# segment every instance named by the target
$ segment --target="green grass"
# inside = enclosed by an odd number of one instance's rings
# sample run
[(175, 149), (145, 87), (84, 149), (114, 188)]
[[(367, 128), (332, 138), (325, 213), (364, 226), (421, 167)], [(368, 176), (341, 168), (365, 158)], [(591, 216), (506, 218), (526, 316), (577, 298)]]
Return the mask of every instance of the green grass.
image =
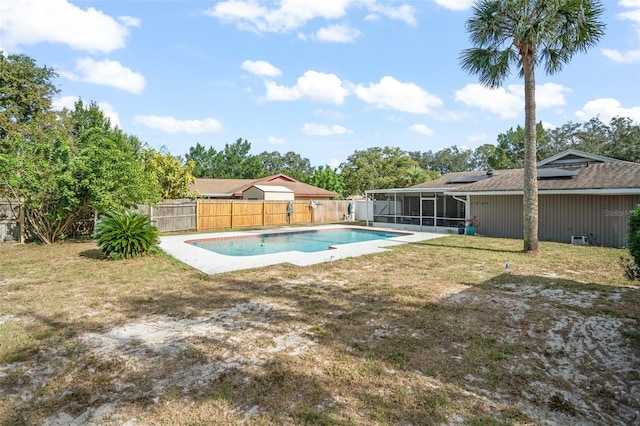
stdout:
[[(218, 424), (469, 424), (482, 425), (537, 424), (556, 414), (577, 423), (628, 422), (625, 414), (640, 409), (633, 397), (612, 404), (612, 395), (632, 392), (631, 387), (611, 389), (607, 383), (631, 384), (640, 354), (640, 289), (626, 278), (618, 261), (621, 250), (542, 242), (540, 256), (521, 254), (522, 241), (462, 236), (450, 237), (396, 247), (385, 253), (306, 267), (282, 265), (209, 277), (163, 254), (119, 261), (106, 261), (92, 242), (46, 245), (0, 245), (0, 424), (38, 424), (65, 413), (73, 418), (105, 410), (102, 422), (156, 424)], [(572, 372), (566, 378), (557, 372), (569, 364)]]

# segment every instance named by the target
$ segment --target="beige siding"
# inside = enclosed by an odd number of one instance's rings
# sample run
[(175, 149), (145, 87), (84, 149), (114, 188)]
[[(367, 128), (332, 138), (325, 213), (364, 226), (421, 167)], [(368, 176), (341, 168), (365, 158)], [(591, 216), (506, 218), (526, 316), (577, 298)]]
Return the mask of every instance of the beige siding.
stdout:
[(249, 188), (243, 192), (243, 199), (246, 200), (262, 200), (266, 199), (265, 196), (264, 192), (259, 189), (255, 187), (251, 187)]
[[(570, 242), (573, 235), (587, 235), (593, 244), (612, 247), (625, 247), (628, 227), (628, 215), (640, 202), (640, 195), (569, 195), (539, 195), (539, 239), (543, 241)], [(489, 236), (513, 238), (522, 238), (522, 197), (517, 195), (506, 196), (471, 196), (470, 215), (477, 215), (480, 221), (478, 233)]]
[(480, 221), (476, 232), (482, 235), (506, 238), (523, 238), (522, 201), (522, 196), (516, 195), (492, 196), (480, 196), (472, 195), (470, 198), (470, 216), (476, 215)]

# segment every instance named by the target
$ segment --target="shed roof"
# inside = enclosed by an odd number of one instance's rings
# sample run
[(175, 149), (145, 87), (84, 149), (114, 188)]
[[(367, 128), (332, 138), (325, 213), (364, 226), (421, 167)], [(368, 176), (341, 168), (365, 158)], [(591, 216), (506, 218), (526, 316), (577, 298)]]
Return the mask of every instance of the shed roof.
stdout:
[(271, 185), (255, 184), (257, 185), (253, 185), (249, 188), (254, 187), (264, 192), (268, 192), (289, 193), (293, 193), (294, 191), (286, 187), (277, 185)]

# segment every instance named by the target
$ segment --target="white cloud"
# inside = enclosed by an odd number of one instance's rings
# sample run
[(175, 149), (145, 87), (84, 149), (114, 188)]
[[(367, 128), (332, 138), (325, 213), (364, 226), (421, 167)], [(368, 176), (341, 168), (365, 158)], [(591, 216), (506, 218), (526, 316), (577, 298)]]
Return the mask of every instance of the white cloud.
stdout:
[[(506, 91), (504, 87), (492, 88), (479, 84), (469, 84), (462, 89), (456, 91), (455, 99), (469, 106), (478, 108), (482, 110), (488, 111), (503, 118), (514, 118), (524, 113), (524, 86), (520, 84), (508, 85)], [(564, 92), (569, 92), (570, 88), (554, 83), (547, 83), (536, 86), (536, 107), (542, 109), (565, 105), (566, 101), (564, 96)]]
[(52, 100), (52, 108), (56, 110), (61, 110), (65, 108), (72, 110), (74, 109), (75, 103), (79, 98), (76, 96), (64, 96)]
[(285, 143), (285, 139), (272, 136), (269, 136), (268, 138), (268, 142), (271, 144), (283, 144)]
[(617, 50), (611, 49), (601, 49), (602, 53), (607, 57), (612, 60), (616, 62), (623, 63), (629, 63), (640, 62), (640, 50), (632, 50), (625, 52), (621, 52)]
[(482, 142), (484, 142), (488, 140), (488, 135), (485, 133), (472, 133), (467, 135), (465, 139), (469, 142), (473, 144), (478, 144)]
[(125, 40), (129, 33), (129, 26), (139, 26), (140, 21), (131, 17), (120, 17), (119, 21), (101, 11), (97, 10), (92, 7), (83, 9), (65, 0), (10, 0), (0, 2), (0, 38), (5, 49), (13, 49), (21, 45), (31, 45), (43, 42), (60, 43), (65, 44), (76, 50), (107, 53), (125, 46)]
[(87, 57), (76, 61), (76, 73), (68, 72), (60, 72), (60, 75), (71, 80), (80, 81), (109, 86), (124, 90), (136, 94), (142, 93), (146, 85), (146, 81), (143, 75), (121, 65), (119, 62), (107, 60), (99, 61)]
[(381, 79), (379, 83), (370, 83), (368, 87), (359, 85), (354, 88), (355, 94), (362, 100), (367, 103), (376, 105), (379, 108), (389, 108), (404, 112), (415, 113), (426, 113), (430, 112), (432, 108), (442, 106), (442, 100), (437, 97), (430, 94), (420, 87), (413, 83), (403, 83), (390, 76), (386, 76)]
[(415, 133), (426, 136), (432, 136), (434, 133), (434, 131), (426, 126), (427, 125), (419, 124), (415, 124), (410, 126), (409, 125), (409, 130)]
[(636, 122), (640, 122), (640, 106), (625, 108), (617, 100), (610, 98), (600, 98), (587, 102), (582, 109), (576, 112), (575, 115), (581, 119), (586, 121), (597, 116), (604, 123), (608, 123), (613, 117), (628, 117)]
[[(570, 92), (570, 89), (561, 85), (553, 83), (546, 83), (541, 85), (536, 85), (536, 107), (541, 109), (559, 106), (566, 105), (566, 100), (564, 96), (564, 92)], [(521, 89), (521, 93), (524, 93), (524, 87), (522, 84)]]
[(339, 125), (334, 125), (330, 126), (311, 123), (305, 123), (302, 130), (304, 134), (308, 135), (323, 136), (336, 135), (351, 134), (352, 132), (344, 127)]
[(121, 16), (117, 18), (121, 23), (127, 27), (140, 27), (141, 25), (141, 20), (138, 18), (133, 17), (129, 16)]
[(334, 74), (327, 74), (309, 70), (302, 76), (298, 78), (296, 85), (289, 87), (279, 85), (272, 81), (265, 82), (267, 92), (265, 98), (272, 101), (292, 101), (307, 98), (315, 102), (320, 102), (338, 104), (343, 104), (345, 97), (350, 93), (343, 86), (342, 81)]
[(277, 8), (269, 8), (270, 2), (260, 2), (256, 0), (229, 0), (217, 3), (213, 8), (205, 11), (205, 15), (211, 16), (229, 23), (235, 23), (239, 29), (261, 32), (286, 32), (301, 27), (308, 21), (316, 18), (335, 19), (343, 17), (346, 13), (346, 8), (350, 0), (337, 0), (325, 1), (309, 0), (285, 1), (279, 2)]
[(264, 76), (275, 77), (281, 75), (281, 70), (274, 66), (268, 62), (260, 60), (257, 61), (245, 60), (242, 64), (241, 68), (255, 75)]
[[(314, 19), (337, 20), (346, 16), (348, 7), (364, 7), (375, 14), (383, 15), (391, 19), (400, 20), (410, 25), (416, 25), (414, 6), (402, 5), (396, 7), (381, 5), (374, 0), (332, 0), (328, 1), (310, 0), (283, 0), (277, 3), (269, 0), (228, 0), (219, 2), (213, 8), (203, 11), (205, 15), (214, 17), (224, 22), (235, 24), (239, 29), (257, 32), (287, 32), (301, 28), (308, 22)], [(299, 38), (306, 39), (306, 36), (298, 34)]]
[(98, 102), (98, 106), (103, 113), (104, 113), (105, 117), (109, 118), (112, 127), (121, 127), (118, 113), (114, 109), (112, 105), (107, 102)]
[(447, 9), (454, 10), (465, 10), (471, 8), (476, 0), (433, 0), (439, 5)]
[(314, 37), (317, 41), (340, 43), (354, 43), (362, 34), (359, 30), (352, 28), (345, 24), (337, 24), (326, 27), (322, 27), (315, 33)]
[[(415, 8), (407, 4), (396, 7), (381, 5), (374, 2), (368, 2), (368, 9), (376, 14), (381, 14), (389, 18), (402, 21), (409, 25), (413, 26), (417, 24), (415, 17)], [(369, 14), (364, 20), (375, 20)]]
[(339, 167), (342, 163), (343, 162), (337, 159), (332, 159), (329, 164), (332, 169), (335, 169)]
[(222, 126), (218, 120), (211, 118), (207, 118), (203, 120), (178, 120), (173, 117), (165, 116), (164, 117), (151, 115), (136, 115), (133, 120), (134, 125), (140, 124), (169, 133), (187, 133), (192, 134), (213, 133), (221, 130)]
[[(509, 86), (509, 92), (502, 87), (496, 88), (492, 88), (479, 84), (468, 84), (462, 89), (456, 91), (455, 96), (456, 101), (460, 101), (469, 106), (485, 110), (498, 115), (502, 118), (514, 118), (519, 116), (524, 110), (524, 102), (522, 90), (520, 85)], [(514, 93), (515, 88), (519, 89)]]

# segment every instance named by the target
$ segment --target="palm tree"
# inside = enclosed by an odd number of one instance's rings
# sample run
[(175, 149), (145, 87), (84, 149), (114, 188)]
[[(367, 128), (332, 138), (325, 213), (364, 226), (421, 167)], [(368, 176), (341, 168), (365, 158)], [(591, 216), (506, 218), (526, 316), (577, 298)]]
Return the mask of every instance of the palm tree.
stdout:
[(550, 75), (559, 72), (564, 64), (568, 63), (574, 54), (588, 51), (604, 34), (605, 25), (599, 21), (604, 9), (599, 0), (480, 0), (475, 3), (472, 16), (465, 24), (473, 47), (463, 51), (459, 60), (463, 69), (479, 76), (480, 83), (493, 88), (498, 87), (510, 74), (510, 66), (515, 65), (524, 81), (525, 110), (524, 185), (523, 208), (524, 252), (529, 253), (538, 253), (538, 202), (536, 156), (535, 66), (543, 64), (546, 73)]

